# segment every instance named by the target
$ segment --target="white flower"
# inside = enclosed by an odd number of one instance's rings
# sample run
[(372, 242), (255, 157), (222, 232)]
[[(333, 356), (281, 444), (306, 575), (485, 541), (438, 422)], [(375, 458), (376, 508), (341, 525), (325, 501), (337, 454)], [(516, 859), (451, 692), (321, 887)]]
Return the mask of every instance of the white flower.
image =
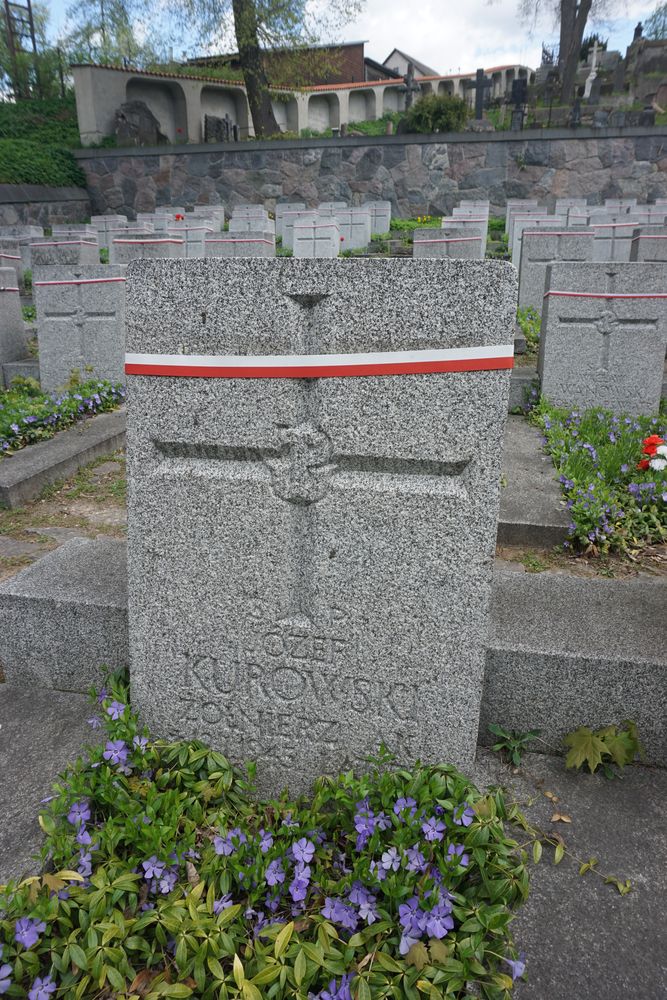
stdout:
[(667, 444), (666, 444), (659, 446), (657, 449), (657, 455), (659, 455), (663, 457), (663, 458), (667, 458)]
[(651, 469), (658, 471), (664, 471), (667, 467), (667, 458), (653, 458), (649, 464)]

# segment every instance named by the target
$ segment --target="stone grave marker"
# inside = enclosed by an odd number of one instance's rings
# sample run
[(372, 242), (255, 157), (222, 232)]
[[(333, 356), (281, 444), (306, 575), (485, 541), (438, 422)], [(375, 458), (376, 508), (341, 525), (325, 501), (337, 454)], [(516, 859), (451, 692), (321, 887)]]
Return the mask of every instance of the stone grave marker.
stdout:
[(276, 237), (284, 238), (284, 221), (286, 216), (288, 217), (293, 213), (301, 213), (307, 211), (305, 203), (299, 202), (276, 203), (275, 212), (275, 221)]
[(98, 265), (77, 268), (41, 267), (38, 278), (33, 283), (37, 317), (41, 385), (45, 390), (57, 389), (67, 382), (73, 369), (78, 369), (84, 378), (86, 373), (115, 382), (124, 382), (123, 362), (125, 315), (125, 268), (119, 265)]
[(203, 258), (205, 254), (205, 240), (215, 234), (215, 229), (211, 220), (194, 220), (201, 223), (195, 226), (185, 222), (178, 222), (168, 225), (167, 232), (169, 237), (183, 240), (185, 244), (185, 257), (190, 258)]
[(54, 225), (51, 232), (52, 238), (57, 239), (63, 238), (78, 239), (92, 239), (97, 240), (97, 227), (91, 224), (78, 223), (80, 224), (66, 224)]
[(289, 211), (284, 214), (282, 220), (282, 246), (287, 249), (293, 250), (294, 240), (294, 227), (297, 221), (313, 224), (321, 217), (318, 210), (304, 210), (302, 211)]
[(67, 266), (90, 265), (95, 265), (100, 263), (98, 239), (49, 239), (32, 242), (30, 246), (32, 266), (34, 271), (44, 266), (59, 265)]
[(569, 210), (573, 208), (584, 208), (587, 206), (587, 202), (586, 198), (566, 197), (556, 198), (554, 212), (557, 215), (563, 215), (567, 216)]
[(594, 234), (592, 229), (565, 230), (537, 228), (524, 229), (522, 235), (519, 277), (519, 308), (534, 307), (541, 315), (544, 305), (547, 266), (559, 262), (592, 261)]
[(20, 246), (18, 239), (4, 238), (0, 240), (0, 267), (4, 268), (13, 267), (16, 273), (16, 282), (21, 288), (24, 282), (23, 275), (23, 264)]
[(109, 229), (113, 230), (115, 235), (119, 235), (120, 231), (128, 227), (128, 220), (126, 216), (115, 214), (91, 216), (91, 224), (97, 230), (99, 247), (109, 248)]
[(371, 235), (380, 235), (390, 232), (391, 226), (391, 202), (387, 200), (369, 202), (364, 206), (370, 210), (371, 218)]
[(109, 250), (109, 257), (110, 263), (125, 265), (136, 259), (160, 259), (186, 256), (186, 247), (185, 240), (181, 238), (157, 235), (153, 233), (139, 238), (113, 238)]
[(630, 260), (637, 262), (654, 262), (667, 263), (667, 226), (652, 226), (647, 230), (635, 229), (631, 242)]
[(508, 234), (508, 245), (511, 252), (513, 252), (515, 237), (515, 231), (517, 222), (534, 225), (538, 225), (540, 220), (549, 217), (548, 210), (544, 207), (539, 207), (535, 209), (528, 209), (519, 211), (512, 214), (509, 225)]
[(593, 260), (599, 262), (615, 261), (622, 262), (629, 262), (633, 235), (639, 223), (629, 216), (625, 216), (628, 221), (598, 222), (592, 219), (590, 224), (595, 232), (593, 255)]
[(318, 216), (314, 219), (307, 219), (295, 220), (293, 227), (293, 256), (304, 258), (327, 258), (338, 257), (342, 244), (339, 224), (337, 218), (322, 218)]
[(249, 231), (237, 233), (231, 232), (216, 234), (204, 240), (205, 257), (275, 257), (275, 238), (273, 232)]
[(508, 199), (506, 203), (506, 216), (505, 233), (509, 235), (509, 229), (512, 215), (517, 212), (521, 212), (539, 208), (537, 199)]
[(21, 360), (27, 355), (27, 342), (22, 315), (18, 282), (14, 267), (2, 267), (0, 269), (0, 364)]
[(667, 337), (667, 293), (662, 266), (649, 263), (556, 263), (547, 268), (547, 289), (543, 311), (538, 366), (543, 394), (554, 404), (579, 410), (597, 407), (634, 415), (657, 413), (660, 402)]
[(39, 238), (44, 238), (44, 231), (42, 227), (29, 225), (16, 225), (14, 226), (0, 226), (0, 239), (16, 239), (19, 245), (23, 269), (30, 269), (32, 265), (30, 247), (31, 242)]
[(513, 240), (510, 246), (511, 254), (511, 261), (518, 270), (520, 264), (523, 233), (528, 229), (556, 230), (563, 229), (566, 225), (566, 218), (557, 216), (536, 217), (535, 219), (519, 217), (513, 221)]
[(226, 218), (224, 206), (220, 205), (200, 205), (193, 208), (192, 212), (187, 213), (186, 220), (190, 220), (194, 218), (205, 219), (209, 219), (213, 222), (215, 231), (219, 232), (223, 230)]
[(318, 774), (365, 766), (364, 759), (383, 739), (404, 765), (417, 759), (470, 764), (475, 753), (499, 499), (500, 465), (512, 360), (516, 273), (507, 262), (368, 260), (137, 261), (128, 268), (128, 342), (129, 616), (132, 699), (148, 726), (165, 737), (200, 737), (238, 761), (256, 759), (261, 791), (304, 790)]
[(481, 232), (471, 233), (470, 229), (451, 227), (444, 228), (419, 228), (414, 231), (413, 242), (413, 258), (424, 258), (447, 257), (463, 259), (483, 259), (485, 243)]

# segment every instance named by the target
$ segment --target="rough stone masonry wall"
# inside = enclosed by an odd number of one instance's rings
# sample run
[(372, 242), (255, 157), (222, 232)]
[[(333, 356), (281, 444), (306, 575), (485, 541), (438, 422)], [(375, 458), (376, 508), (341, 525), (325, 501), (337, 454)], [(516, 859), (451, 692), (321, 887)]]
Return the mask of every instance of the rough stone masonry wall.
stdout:
[(445, 213), (462, 198), (489, 198), (496, 209), (502, 208), (508, 198), (533, 197), (550, 204), (560, 196), (587, 196), (592, 203), (602, 202), (605, 197), (636, 197), (640, 203), (667, 196), (667, 127), (597, 131), (577, 130), (523, 133), (520, 138), (507, 138), (508, 133), (448, 136), (446, 143), (437, 136), (408, 136), (257, 142), (238, 145), (187, 146), (156, 150), (80, 150), (75, 154), (86, 174), (93, 213), (120, 212), (130, 215), (172, 203), (188, 206), (223, 202), (228, 209), (240, 202), (262, 202), (271, 210), (277, 200), (299, 200), (315, 206), (319, 201), (344, 200), (355, 204), (374, 199), (390, 199), (398, 217)]
[(0, 184), (0, 225), (5, 226), (18, 225), (39, 225), (43, 227), (51, 227), (57, 224), (67, 224), (80, 222), (91, 215), (90, 201), (87, 192), (83, 189), (71, 187), (53, 187), (38, 185), (20, 185)]

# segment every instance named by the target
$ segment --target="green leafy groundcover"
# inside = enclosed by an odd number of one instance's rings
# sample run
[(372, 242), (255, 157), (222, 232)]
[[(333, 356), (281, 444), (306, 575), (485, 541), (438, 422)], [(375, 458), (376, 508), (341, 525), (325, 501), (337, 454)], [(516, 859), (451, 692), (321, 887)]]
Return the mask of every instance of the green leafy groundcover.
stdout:
[(91, 726), (105, 730), (101, 745), (64, 773), (39, 821), (47, 836), (42, 858), (47, 874), (0, 888), (0, 993), (43, 1000), (49, 997), (178, 997), (319, 1000), (464, 997), (507, 998), (526, 965), (513, 949), (509, 929), (513, 909), (528, 895), (526, 856), (504, 830), (503, 820), (516, 818), (499, 791), (483, 796), (453, 766), (415, 766), (412, 770), (396, 769), (383, 749), (365, 777), (347, 773), (318, 781), (311, 799), (257, 801), (251, 782), (221, 755), (196, 742), (169, 743), (150, 739), (129, 708), (127, 687), (116, 677), (99, 693)]
[(656, 449), (644, 443), (655, 434), (662, 443), (667, 439), (667, 414), (663, 410), (659, 417), (616, 416), (605, 410), (593, 410), (580, 413), (554, 407), (532, 389), (529, 404), (530, 420), (543, 430), (545, 449), (552, 457), (571, 518), (569, 529), (570, 540), (564, 545), (592, 552), (625, 552), (667, 541), (667, 470), (660, 455), (652, 456)]
[(124, 401), (124, 390), (122, 386), (94, 379), (58, 393), (43, 393), (35, 382), (24, 380), (22, 384), (5, 392), (0, 392), (0, 458), (12, 455), (18, 450), (34, 442), (52, 437), (57, 432), (86, 417), (111, 410), (119, 406)]
[(50, 146), (22, 139), (0, 139), (0, 183), (15, 184), (36, 184), (41, 185), (86, 187), (85, 175), (68, 149), (57, 146)]
[(73, 95), (63, 99), (4, 101), (0, 103), (0, 139), (22, 139), (42, 145), (69, 147), (77, 147), (81, 145), (76, 112), (76, 103)]

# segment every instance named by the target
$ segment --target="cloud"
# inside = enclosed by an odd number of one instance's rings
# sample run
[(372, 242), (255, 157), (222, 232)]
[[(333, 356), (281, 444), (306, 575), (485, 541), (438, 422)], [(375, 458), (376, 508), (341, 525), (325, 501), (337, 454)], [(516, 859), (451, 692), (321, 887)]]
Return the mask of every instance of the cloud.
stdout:
[[(363, 13), (342, 31), (343, 40), (367, 40), (366, 54), (382, 63), (395, 46), (442, 73), (473, 72), (477, 67), (519, 63), (535, 67), (541, 62), (541, 42), (557, 42), (557, 31), (549, 6), (536, 23), (528, 23), (518, 15), (518, 0), (463, 0), (459, 3), (447, 0), (421, 0), (413, 7), (404, 0), (367, 0)], [(657, 0), (648, 3), (644, 0), (617, 0), (609, 6), (616, 17), (604, 21), (605, 34), (609, 35), (611, 46), (623, 52), (632, 39), (633, 24), (651, 14)]]

